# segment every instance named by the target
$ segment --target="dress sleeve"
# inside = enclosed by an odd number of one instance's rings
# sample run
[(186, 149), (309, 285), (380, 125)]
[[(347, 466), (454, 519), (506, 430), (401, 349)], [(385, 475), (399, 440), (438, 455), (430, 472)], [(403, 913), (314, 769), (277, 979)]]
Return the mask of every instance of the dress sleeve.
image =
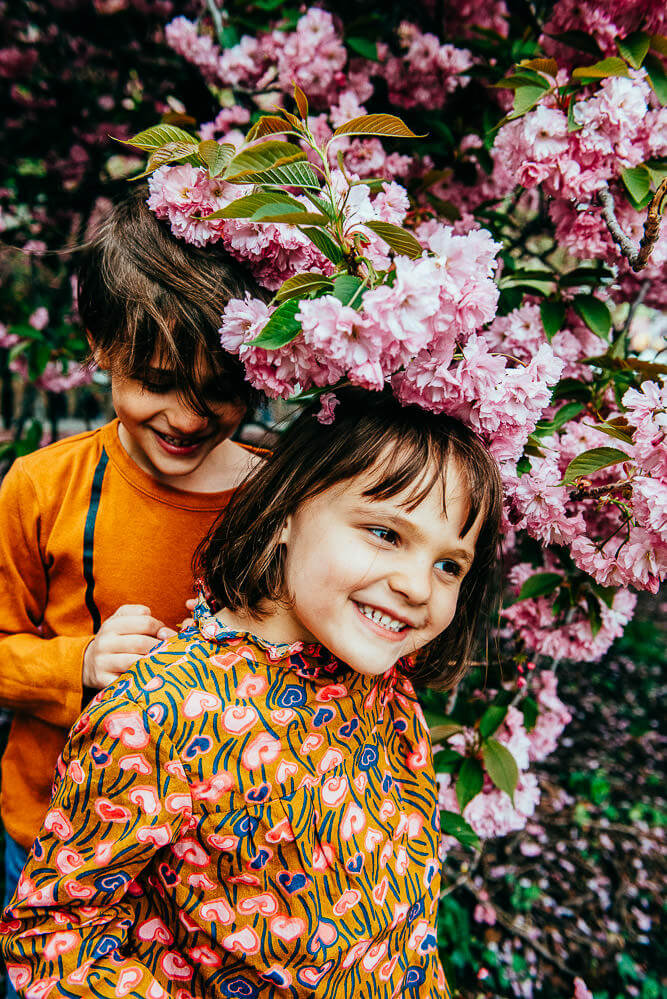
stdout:
[(42, 638), (40, 632), (48, 595), (48, 574), (40, 544), (41, 514), (33, 485), (19, 460), (9, 470), (0, 489), (0, 704), (12, 710), (22, 711), (53, 725), (69, 729), (79, 714), (82, 706), (82, 664), (84, 652), (93, 635), (89, 636)]
[(0, 927), (1, 945), (10, 978), (17, 992), (29, 989), (29, 995), (114, 997), (118, 995), (146, 996), (154, 980), (148, 968), (121, 954), (135, 915), (131, 892), (140, 890), (134, 881), (159, 851), (176, 840), (192, 813), (190, 788), (181, 762), (164, 730), (127, 696), (116, 692), (115, 686), (97, 696), (77, 722), (61, 758), (50, 808)]

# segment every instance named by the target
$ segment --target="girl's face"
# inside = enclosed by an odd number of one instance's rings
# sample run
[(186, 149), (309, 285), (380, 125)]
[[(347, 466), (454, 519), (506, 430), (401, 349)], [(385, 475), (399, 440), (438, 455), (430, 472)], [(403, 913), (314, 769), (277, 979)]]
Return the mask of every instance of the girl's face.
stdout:
[(409, 510), (410, 490), (382, 501), (362, 495), (372, 482), (372, 473), (337, 484), (306, 502), (287, 521), (281, 539), (285, 545), (285, 575), (291, 606), (278, 608), (265, 622), (281, 641), (301, 640), (320, 643), (361, 674), (381, 675), (399, 659), (420, 649), (445, 630), (454, 618), (461, 583), (472, 564), (481, 523), (481, 513), (464, 538), (459, 536), (467, 514), (467, 491), (456, 463), (451, 461), (447, 469), (444, 515), (441, 479), (417, 506)]

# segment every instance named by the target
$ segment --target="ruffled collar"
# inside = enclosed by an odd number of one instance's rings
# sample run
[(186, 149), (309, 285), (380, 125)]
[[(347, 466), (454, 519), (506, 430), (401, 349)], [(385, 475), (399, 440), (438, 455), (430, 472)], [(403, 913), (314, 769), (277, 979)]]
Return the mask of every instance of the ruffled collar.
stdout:
[(249, 631), (228, 628), (214, 615), (204, 595), (200, 590), (193, 615), (200, 633), (205, 640), (211, 642), (247, 642), (261, 648), (266, 654), (270, 662), (277, 663), (290, 659), (289, 666), (298, 674), (307, 678), (330, 677), (354, 671), (320, 644), (300, 642), (274, 644)]

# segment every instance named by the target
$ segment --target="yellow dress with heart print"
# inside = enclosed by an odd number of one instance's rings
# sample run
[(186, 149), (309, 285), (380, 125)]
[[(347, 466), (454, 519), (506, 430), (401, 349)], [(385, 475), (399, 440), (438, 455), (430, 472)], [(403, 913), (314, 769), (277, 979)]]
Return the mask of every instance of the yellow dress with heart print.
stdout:
[(152, 999), (210, 997), (253, 999), (378, 999), (450, 996), (437, 952), (435, 924), (439, 885), (437, 792), (429, 734), (411, 683), (398, 667), (378, 679), (356, 673), (318, 646), (273, 646), (246, 632), (228, 632), (202, 604), (196, 627), (161, 645), (93, 700), (74, 726), (59, 765), (51, 806), (0, 928), (4, 956), (14, 988), (34, 999), (59, 996)]

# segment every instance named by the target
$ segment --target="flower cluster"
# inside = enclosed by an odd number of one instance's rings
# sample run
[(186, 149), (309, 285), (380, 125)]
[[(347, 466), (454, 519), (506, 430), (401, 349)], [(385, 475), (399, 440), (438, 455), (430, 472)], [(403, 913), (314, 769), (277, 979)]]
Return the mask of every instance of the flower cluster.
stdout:
[[(518, 779), (512, 796), (494, 784), (488, 773), (484, 774), (482, 789), (463, 807), (462, 816), (482, 840), (504, 835), (524, 828), (539, 802), (540, 792), (536, 776), (529, 772), (531, 762), (544, 759), (555, 747), (557, 740), (570, 718), (570, 714), (556, 694), (556, 678), (553, 672), (545, 670), (535, 683), (533, 689), (541, 709), (539, 721), (531, 731), (527, 731), (523, 713), (513, 705), (508, 706), (501, 726), (494, 734), (494, 740), (511, 754), (518, 770)], [(447, 744), (449, 749), (474, 758), (479, 752), (479, 735), (476, 729), (465, 728), (462, 732), (451, 736)], [(442, 810), (457, 813), (461, 811), (454, 781), (450, 773), (438, 774), (440, 793), (439, 802)], [(450, 837), (445, 837), (445, 850), (451, 845)]]
[[(627, 589), (620, 589), (613, 595), (610, 606), (603, 600), (599, 602), (599, 620), (595, 626), (590, 616), (588, 604), (584, 596), (578, 604), (570, 608), (561, 625), (554, 620), (552, 600), (547, 596), (521, 599), (503, 610), (503, 616), (512, 626), (516, 635), (528, 648), (554, 660), (597, 661), (606, 653), (614, 639), (622, 635), (625, 626), (632, 618), (636, 602), (636, 595)], [(521, 587), (536, 571), (530, 563), (520, 563), (510, 570), (510, 583), (517, 598), (520, 594)]]
[[(623, 172), (667, 155), (667, 108), (660, 106), (644, 69), (628, 71), (628, 76), (610, 76), (602, 80), (598, 89), (583, 99), (571, 98), (572, 107), (565, 107), (558, 93), (550, 92), (528, 113), (503, 125), (494, 144), (494, 181), (498, 192), (513, 190), (517, 182), (528, 190), (538, 188), (550, 198), (549, 211), (558, 243), (579, 258), (599, 257), (627, 271), (629, 267), (607, 227), (598, 198), (601, 189), (610, 187), (618, 197)], [(654, 248), (646, 277), (655, 278), (657, 286), (650, 297), (657, 304), (664, 304), (665, 296), (663, 273), (667, 255), (667, 236), (663, 233)], [(620, 198), (618, 220), (624, 232), (637, 243), (643, 234), (644, 216), (624, 198)], [(560, 71), (556, 80), (561, 86), (566, 82), (566, 72)]]
[(472, 57), (470, 52), (450, 44), (441, 44), (436, 35), (421, 32), (416, 25), (405, 22), (398, 28), (398, 39), (404, 53), (400, 56), (387, 55), (382, 66), (382, 73), (387, 83), (390, 102), (405, 108), (417, 106), (439, 108), (444, 105), (448, 96), (459, 86), (465, 85), (468, 81), (464, 74), (472, 65)]

